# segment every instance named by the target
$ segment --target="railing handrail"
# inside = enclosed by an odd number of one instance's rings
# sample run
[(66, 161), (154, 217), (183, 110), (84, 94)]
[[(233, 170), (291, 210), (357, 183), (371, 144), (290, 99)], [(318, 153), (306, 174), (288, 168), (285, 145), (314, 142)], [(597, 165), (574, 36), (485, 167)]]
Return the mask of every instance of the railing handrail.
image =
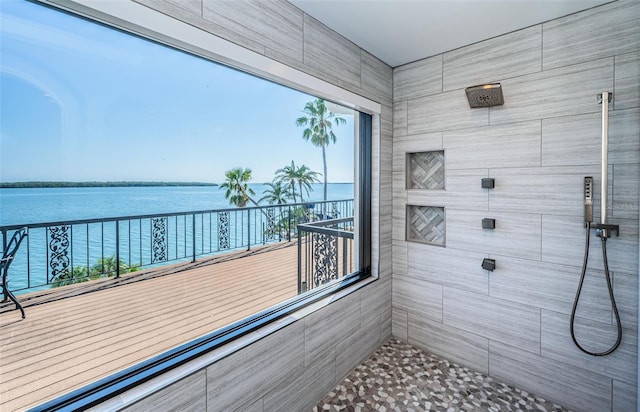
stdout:
[(339, 235), (337, 236), (353, 239), (354, 237), (354, 233), (355, 232), (337, 228), (329, 228), (326, 226), (330, 226), (351, 221), (354, 221), (354, 217), (353, 216), (349, 217), (325, 220), (300, 224), (297, 225), (298, 229), (302, 229), (307, 232), (319, 233), (323, 234), (332, 235)]
[(35, 228), (42, 228), (52, 226), (56, 226), (110, 222), (115, 222), (123, 220), (128, 220), (147, 219), (160, 217), (189, 216), (195, 214), (201, 214), (227, 212), (242, 210), (257, 210), (273, 208), (283, 208), (327, 203), (352, 201), (354, 199), (334, 199), (336, 200), (318, 201), (311, 201), (299, 203), (292, 203), (252, 206), (251, 207), (214, 209), (182, 212), (174, 212), (150, 214), (122, 216), (102, 218), (96, 218), (35, 223), (27, 224), (20, 224), (0, 226), (0, 231), (16, 230), (25, 227), (30, 229)]

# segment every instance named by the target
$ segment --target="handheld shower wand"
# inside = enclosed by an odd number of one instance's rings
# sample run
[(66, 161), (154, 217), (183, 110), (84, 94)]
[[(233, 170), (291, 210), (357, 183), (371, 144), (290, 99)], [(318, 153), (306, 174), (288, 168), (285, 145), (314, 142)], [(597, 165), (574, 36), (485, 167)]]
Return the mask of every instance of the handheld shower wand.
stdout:
[(584, 217), (585, 227), (593, 221), (593, 177), (584, 177)]
[(576, 312), (586, 274), (590, 243), (590, 231), (593, 220), (593, 177), (584, 177), (584, 221), (586, 233), (584, 257), (580, 279), (573, 305), (570, 323), (571, 336), (576, 346), (583, 352), (593, 356), (605, 356), (616, 350), (622, 341), (622, 329), (620, 317), (615, 300), (609, 271), (606, 247), (607, 238), (615, 231), (619, 236), (619, 226), (607, 224), (608, 165), (608, 103), (611, 99), (611, 92), (603, 92), (599, 97), (603, 106), (602, 148), (601, 183), (601, 223), (592, 226), (597, 230), (597, 234), (601, 239), (604, 269), (612, 309), (616, 320), (617, 330), (617, 337), (615, 343), (607, 350), (600, 352), (588, 351), (578, 342), (574, 331)]

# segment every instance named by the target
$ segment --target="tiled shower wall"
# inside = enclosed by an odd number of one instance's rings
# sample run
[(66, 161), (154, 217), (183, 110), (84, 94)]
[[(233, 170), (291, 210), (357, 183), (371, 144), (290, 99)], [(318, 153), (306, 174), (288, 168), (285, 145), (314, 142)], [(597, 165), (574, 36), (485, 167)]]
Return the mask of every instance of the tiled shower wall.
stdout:
[[(394, 73), (393, 128), (393, 334), (412, 343), (580, 411), (636, 411), (637, 394), (638, 261), (640, 148), (640, 1), (622, 0), (395, 68)], [(622, 344), (613, 355), (595, 358), (579, 352), (569, 334), (569, 318), (580, 273), (584, 244), (583, 211), (583, 176), (594, 176), (597, 194), (600, 189), (600, 107), (595, 96), (603, 91), (613, 91), (610, 118), (610, 222), (620, 225), (620, 235), (608, 241), (609, 262), (624, 330)], [(615, 326), (603, 276), (600, 240), (592, 234), (590, 268), (578, 310), (577, 333), (585, 347), (602, 350), (615, 341)], [(406, 241), (406, 205), (445, 207), (446, 248)], [(406, 153), (440, 150), (445, 153), (445, 190), (406, 189)], [(502, 83), (505, 106), (470, 109), (463, 88), (489, 82)], [(496, 259), (495, 272), (481, 269), (482, 258)], [(495, 178), (495, 189), (481, 189), (481, 178)], [(496, 219), (496, 230), (482, 229), (482, 218)]]
[[(307, 411), (358, 364), (391, 336), (391, 247), (392, 69), (378, 59), (337, 34), (284, 0), (263, 1), (259, 0), (226, 1), (212, 0), (139, 0), (141, 4), (200, 28), (239, 45), (381, 103), (382, 115), (374, 117), (373, 135), (381, 137), (373, 141), (372, 237), (373, 271), (381, 276), (379, 280), (302, 318), (250, 345), (166, 387), (130, 406), (127, 410), (232, 411)], [(125, 393), (120, 399), (131, 399), (133, 395)]]

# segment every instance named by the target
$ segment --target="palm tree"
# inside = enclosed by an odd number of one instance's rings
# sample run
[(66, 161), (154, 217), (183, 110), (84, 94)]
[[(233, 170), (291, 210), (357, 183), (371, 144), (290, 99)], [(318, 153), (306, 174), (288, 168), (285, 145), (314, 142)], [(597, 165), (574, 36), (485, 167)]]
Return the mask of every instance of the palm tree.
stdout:
[(251, 179), (251, 169), (247, 168), (237, 167), (230, 170), (225, 173), (225, 182), (219, 186), (219, 189), (226, 189), (225, 197), (232, 204), (238, 207), (245, 207), (249, 201), (258, 207), (258, 203), (249, 195), (255, 195), (254, 190), (249, 187), (248, 183)]
[(296, 121), (296, 125), (306, 127), (303, 132), (303, 138), (306, 142), (310, 140), (313, 145), (322, 148), (324, 185), (324, 201), (327, 201), (327, 175), (326, 148), (331, 142), (335, 143), (337, 139), (332, 129), (333, 125), (338, 126), (346, 123), (346, 120), (327, 109), (323, 99), (317, 99), (311, 102), (307, 102), (303, 110), (305, 116), (299, 117)]
[(290, 191), (290, 196), (293, 200), (293, 203), (297, 203), (296, 200), (296, 189), (295, 185), (297, 177), (297, 169), (293, 160), (292, 161), (290, 166), (286, 166), (280, 169), (276, 170), (275, 180), (284, 184), (286, 184), (286, 188)]
[(299, 186), (300, 200), (302, 202), (304, 202), (303, 197), (303, 187), (308, 195), (310, 190), (312, 190), (311, 184), (321, 181), (318, 178), (319, 173), (311, 170), (305, 165), (301, 165), (295, 172), (295, 179)]
[(266, 201), (270, 204), (282, 205), (287, 203), (287, 199), (291, 196), (290, 195), (283, 186), (281, 181), (276, 180), (272, 183), (265, 183), (270, 188), (263, 192), (263, 196), (259, 200), (259, 202)]

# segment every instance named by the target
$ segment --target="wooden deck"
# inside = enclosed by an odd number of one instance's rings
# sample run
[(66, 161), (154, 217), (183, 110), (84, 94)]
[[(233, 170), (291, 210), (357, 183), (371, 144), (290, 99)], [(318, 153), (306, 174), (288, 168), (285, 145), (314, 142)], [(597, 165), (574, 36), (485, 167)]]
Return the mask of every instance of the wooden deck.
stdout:
[(18, 297), (25, 303), (26, 319), (20, 321), (20, 314), (7, 304), (0, 305), (0, 411), (23, 410), (103, 377), (278, 303), (297, 294), (297, 250), (295, 242), (285, 242), (248, 252), (232, 253), (200, 261), (133, 273), (120, 279), (104, 279)]

